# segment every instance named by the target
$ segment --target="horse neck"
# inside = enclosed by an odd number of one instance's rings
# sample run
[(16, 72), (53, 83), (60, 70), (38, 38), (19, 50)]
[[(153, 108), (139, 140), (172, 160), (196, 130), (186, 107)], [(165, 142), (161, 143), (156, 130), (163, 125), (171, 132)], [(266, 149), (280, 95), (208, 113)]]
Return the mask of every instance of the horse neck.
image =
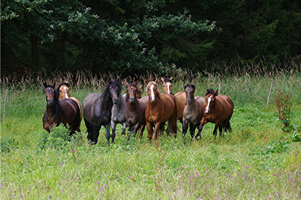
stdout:
[(61, 108), (58, 101), (54, 101), (54, 104), (51, 106), (47, 105), (46, 110), (48, 116), (54, 118), (56, 118), (58, 116), (62, 109)]
[(138, 110), (139, 104), (138, 100), (136, 97), (134, 102), (130, 102), (128, 99), (127, 106), (128, 110), (131, 112), (136, 112), (134, 111)]

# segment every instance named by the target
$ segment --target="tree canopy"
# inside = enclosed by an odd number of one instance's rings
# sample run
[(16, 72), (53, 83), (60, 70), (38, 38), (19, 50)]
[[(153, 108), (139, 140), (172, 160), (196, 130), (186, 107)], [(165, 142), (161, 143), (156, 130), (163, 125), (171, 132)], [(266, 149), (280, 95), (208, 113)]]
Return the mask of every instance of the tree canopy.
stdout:
[(2, 46), (1, 56), (2, 76), (6, 76), (12, 73), (22, 73), (24, 69), (34, 71), (52, 71), (56, 69), (63, 71), (75, 71), (85, 69), (95, 72), (109, 72), (129, 75), (134, 74), (143, 74), (148, 70), (157, 73), (163, 73), (163, 67), (172, 65), (178, 68), (188, 68), (193, 71), (200, 72), (211, 66), (209, 64), (230, 61), (238, 62), (245, 61), (258, 61), (263, 59), (267, 62), (278, 62), (289, 56), (299, 56), (301, 52), (301, 26), (300, 1), (292, 0), (288, 1), (258, 0), (245, 1), (241, 0), (216, 0), (210, 1), (182, 0), (155, 0), (151, 1), (129, 0), (124, 1), (112, 0), (2, 0), (1, 13), (1, 38)]

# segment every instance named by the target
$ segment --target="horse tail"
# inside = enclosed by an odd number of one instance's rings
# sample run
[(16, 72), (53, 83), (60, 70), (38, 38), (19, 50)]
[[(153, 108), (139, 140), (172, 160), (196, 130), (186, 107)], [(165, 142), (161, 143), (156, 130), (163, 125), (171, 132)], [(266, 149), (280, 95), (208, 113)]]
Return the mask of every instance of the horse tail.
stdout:
[(229, 121), (227, 125), (225, 128), (225, 132), (230, 131), (228, 132), (232, 132), (232, 129)]
[(177, 119), (178, 121), (177, 116), (178, 118), (177, 111), (177, 105), (174, 95), (172, 99), (173, 100), (175, 107), (174, 112), (172, 116), (168, 121), (168, 131), (176, 134), (179, 129), (180, 132), (180, 130), (177, 125)]
[(75, 127), (75, 131), (76, 129), (79, 133), (80, 131), (81, 115), (81, 110), (77, 102), (78, 101), (73, 100), (75, 99), (69, 99), (72, 100), (74, 105), (76, 108), (76, 114), (74, 119), (74, 121), (75, 119), (74, 124), (78, 126)]

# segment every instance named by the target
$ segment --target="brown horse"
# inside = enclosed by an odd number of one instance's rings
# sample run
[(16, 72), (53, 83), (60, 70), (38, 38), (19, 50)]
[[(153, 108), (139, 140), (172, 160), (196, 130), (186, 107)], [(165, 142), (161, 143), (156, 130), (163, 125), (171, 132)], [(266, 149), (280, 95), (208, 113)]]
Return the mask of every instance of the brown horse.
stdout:
[[(185, 84), (184, 88), (186, 95), (187, 102), (183, 112), (183, 124), (182, 128), (183, 132), (183, 138), (186, 134), (188, 129), (188, 124), (190, 124), (190, 128), (191, 140), (194, 136), (195, 130), (196, 128), (199, 124), (202, 119), (204, 110), (206, 103), (206, 99), (203, 97), (199, 97), (201, 96), (194, 97), (195, 89), (195, 85), (193, 84)], [(200, 137), (200, 133), (198, 130), (197, 136), (196, 134), (195, 138)]]
[[(185, 92), (179, 92), (174, 95), (176, 101), (177, 107), (177, 118), (182, 124), (183, 116), (183, 112), (186, 102), (186, 96)], [(171, 81), (173, 78), (172, 76), (171, 78), (167, 79), (169, 78), (163, 79), (162, 77), (161, 79), (163, 83), (163, 87), (165, 95), (166, 94), (173, 94), (172, 91), (172, 85)]]
[(148, 94), (149, 98), (147, 106), (145, 112), (145, 116), (148, 133), (148, 138), (151, 139), (153, 132), (153, 127), (155, 127), (153, 138), (158, 139), (159, 130), (166, 121), (168, 121), (168, 132), (171, 131), (176, 135), (177, 129), (177, 108), (174, 96), (169, 94), (160, 94), (157, 90), (157, 79), (154, 81), (149, 82), (146, 78), (145, 81), (147, 85)]
[(217, 128), (219, 128), (220, 136), (221, 137), (225, 136), (223, 132), (231, 131), (230, 120), (232, 116), (234, 107), (234, 103), (233, 102), (228, 96), (224, 95), (218, 95), (218, 90), (215, 91), (211, 89), (207, 89), (206, 98), (206, 105), (204, 111), (203, 117), (201, 123), (199, 127), (199, 131), (201, 132), (203, 128), (204, 125), (209, 122), (215, 123), (215, 127), (213, 133), (213, 134), (216, 138), (217, 130)]
[(59, 84), (57, 88), (57, 90), (59, 93), (59, 100), (67, 98), (67, 99), (71, 99), (75, 101), (77, 103), (80, 110), (80, 123), (82, 120), (82, 107), (81, 103), (78, 99), (74, 97), (70, 97), (69, 88), (70, 88), (70, 84), (68, 82), (64, 82), (60, 84)]
[(43, 127), (46, 131), (50, 132), (50, 127), (57, 126), (61, 123), (63, 123), (66, 127), (66, 124), (70, 124), (69, 125), (70, 134), (72, 134), (76, 131), (80, 132), (79, 125), (80, 127), (80, 112), (79, 108), (77, 104), (74, 100), (69, 99), (65, 99), (59, 100), (59, 98), (57, 90), (55, 90), (55, 83), (51, 86), (44, 83), (44, 92), (46, 96), (47, 106), (46, 105), (46, 110), (43, 117)]
[[(125, 116), (127, 124), (127, 125), (131, 131), (131, 135), (132, 134), (136, 133), (139, 128), (141, 128), (139, 134), (141, 139), (146, 124), (145, 115), (145, 110), (148, 103), (148, 96), (139, 99), (138, 96), (138, 90), (141, 93), (141, 85), (139, 89), (137, 86), (138, 81), (135, 82), (130, 84), (126, 82), (127, 88), (127, 98), (126, 103), (127, 101), (127, 106)], [(141, 98), (141, 94), (140, 95)]]

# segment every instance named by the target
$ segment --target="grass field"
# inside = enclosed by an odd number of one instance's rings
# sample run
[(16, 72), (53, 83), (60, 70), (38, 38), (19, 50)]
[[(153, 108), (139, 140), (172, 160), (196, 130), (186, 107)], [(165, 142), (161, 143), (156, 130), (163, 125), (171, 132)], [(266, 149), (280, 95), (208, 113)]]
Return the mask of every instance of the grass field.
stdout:
[[(1, 94), (1, 116), (2, 118), (5, 95), (5, 89), (9, 89), (6, 117), (1, 123), (1, 170), (0, 187), (1, 199), (190, 199), (301, 199), (301, 158), (300, 131), (301, 119), (301, 74), (296, 69), (271, 73), (240, 73), (230, 76), (225, 76), (218, 74), (209, 74), (205, 77), (199, 76), (192, 77), (179, 75), (174, 78), (173, 93), (182, 91), (185, 83), (194, 82), (196, 86), (196, 95), (203, 96), (207, 88), (217, 89), (221, 83), (221, 93), (230, 96), (235, 104), (234, 112), (231, 122), (233, 133), (226, 133), (224, 138), (215, 138), (212, 134), (214, 124), (207, 124), (204, 128), (201, 141), (190, 140), (190, 135), (186, 134), (186, 144), (178, 131), (178, 138), (162, 135), (158, 141), (148, 141), (146, 129), (141, 140), (137, 136), (129, 140), (120, 135), (121, 125), (117, 126), (116, 144), (106, 147), (105, 131), (102, 127), (98, 144), (93, 146), (88, 145), (86, 128), (83, 120), (81, 126), (82, 136), (67, 142), (59, 134), (66, 132), (63, 127), (56, 128), (50, 135), (43, 130), (42, 119), (46, 106), (41, 77), (26, 76), (20, 80), (12, 80), (10, 85), (3, 78)], [(60, 74), (59, 78), (46, 80), (48, 83), (69, 80), (74, 87), (69, 93), (81, 101), (91, 92), (102, 92), (106, 77), (99, 79), (92, 75), (79, 73), (75, 79), (69, 74)], [(292, 126), (287, 133), (282, 130), (283, 124), (279, 121), (275, 100), (279, 91), (291, 95), (292, 103), (289, 118)], [(272, 80), (273, 90), (269, 107), (265, 108), (269, 91)], [(133, 80), (128, 78), (128, 83)]]

